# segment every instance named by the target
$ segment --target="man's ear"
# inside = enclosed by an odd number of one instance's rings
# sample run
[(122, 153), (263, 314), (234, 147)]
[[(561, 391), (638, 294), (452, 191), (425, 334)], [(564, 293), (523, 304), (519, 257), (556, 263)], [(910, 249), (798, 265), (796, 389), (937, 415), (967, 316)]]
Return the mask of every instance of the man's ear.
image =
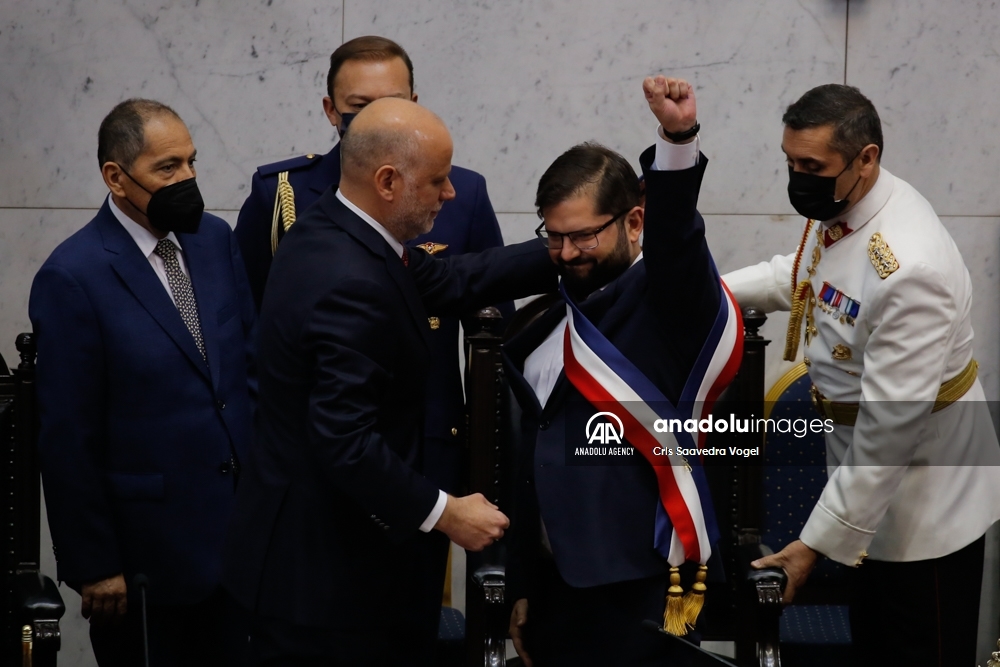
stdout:
[(123, 198), (126, 196), (123, 183), (128, 177), (118, 164), (109, 161), (104, 163), (101, 170), (103, 179), (106, 185), (112, 193), (118, 197)]
[(644, 210), (643, 206), (636, 206), (626, 215), (625, 222), (626, 231), (630, 242), (634, 243), (638, 242), (643, 230), (644, 224)]
[(863, 148), (860, 154), (861, 162), (861, 168), (859, 174), (861, 177), (866, 178), (870, 176), (878, 162), (879, 150), (878, 146), (874, 144), (869, 144)]
[(379, 196), (385, 201), (390, 202), (395, 200), (402, 188), (401, 176), (394, 166), (390, 165), (383, 165), (377, 169), (374, 175), (374, 183)]
[(339, 124), (341, 121), (341, 115), (336, 111), (335, 106), (332, 100), (329, 96), (325, 96), (322, 101), (323, 110), (331, 125), (339, 128)]

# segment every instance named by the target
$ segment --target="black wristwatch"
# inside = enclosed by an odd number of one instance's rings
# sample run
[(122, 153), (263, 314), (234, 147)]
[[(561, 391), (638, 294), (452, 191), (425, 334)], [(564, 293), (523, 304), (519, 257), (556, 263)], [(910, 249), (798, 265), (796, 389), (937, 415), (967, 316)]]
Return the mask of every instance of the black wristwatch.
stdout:
[(673, 133), (663, 130), (664, 136), (672, 142), (681, 142), (696, 136), (700, 130), (700, 123), (696, 122), (693, 127), (683, 132)]

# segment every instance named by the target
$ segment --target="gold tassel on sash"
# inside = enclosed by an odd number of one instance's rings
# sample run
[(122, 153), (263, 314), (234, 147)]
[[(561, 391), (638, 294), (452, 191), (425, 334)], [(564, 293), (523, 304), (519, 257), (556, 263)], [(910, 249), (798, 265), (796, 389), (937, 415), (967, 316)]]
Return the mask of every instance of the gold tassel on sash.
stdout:
[(279, 240), (278, 232), (280, 223), (283, 232), (287, 232), (296, 220), (294, 193), (293, 189), (288, 179), (288, 171), (279, 172), (277, 189), (272, 219), (271, 240), (272, 256), (276, 251)]
[(683, 598), (684, 605), (683, 614), (684, 612), (685, 623), (690, 629), (694, 629), (698, 618), (705, 602), (705, 594), (707, 587), (705, 583), (707, 576), (707, 566), (703, 564), (699, 566), (694, 585), (693, 583), (691, 590)]
[(681, 580), (678, 567), (670, 567), (670, 584), (667, 597), (663, 628), (667, 633), (677, 636), (683, 636), (687, 634), (688, 630), (685, 613), (684, 592), (680, 585)]

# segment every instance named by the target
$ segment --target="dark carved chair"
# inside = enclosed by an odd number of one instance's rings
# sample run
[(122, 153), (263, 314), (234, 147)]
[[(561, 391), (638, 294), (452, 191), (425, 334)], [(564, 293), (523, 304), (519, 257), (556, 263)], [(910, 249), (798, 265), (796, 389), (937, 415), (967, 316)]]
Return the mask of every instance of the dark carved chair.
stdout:
[[(517, 430), (510, 427), (519, 419), (516, 404), (504, 380), (501, 355), (503, 319), (497, 309), (490, 307), (478, 312), (479, 331), (466, 336), (466, 368), (468, 456), (468, 493), (482, 493), (486, 498), (509, 514), (511, 485), (507, 481), (508, 471), (512, 468), (510, 438)], [(501, 540), (479, 553), (467, 552), (466, 599), (466, 666), (503, 667), (506, 663), (506, 641), (511, 602), (505, 597), (505, 577), (506, 547)]]
[[(761, 447), (758, 457), (739, 459), (708, 469), (723, 537), (719, 550), (725, 562), (729, 586), (706, 602), (706, 639), (735, 639), (736, 659), (741, 666), (820, 666), (849, 664), (849, 633), (844, 579), (846, 567), (822, 558), (792, 606), (783, 606), (781, 599), (787, 577), (777, 569), (754, 571), (748, 563), (796, 539), (827, 481), (824, 435), (818, 433), (802, 437), (778, 433), (717, 434), (709, 443), (720, 446)], [(767, 316), (753, 308), (744, 310), (745, 355), (738, 376), (716, 406), (716, 414), (733, 412), (741, 419), (749, 416), (811, 420), (816, 418), (809, 396), (809, 381), (804, 364), (793, 368), (765, 394), (764, 379), (764, 356), (767, 343), (758, 333)]]
[[(800, 439), (761, 433), (715, 433), (708, 439), (706, 446), (757, 448), (756, 456), (722, 457), (707, 463), (706, 471), (723, 538), (717, 549), (728, 580), (711, 584), (699, 628), (704, 640), (735, 641), (737, 664), (758, 666), (844, 664), (844, 650), (848, 647), (842, 566), (822, 561), (792, 606), (783, 610), (782, 593), (788, 578), (779, 569), (753, 570), (748, 564), (795, 539), (826, 481), (825, 446), (822, 435)], [(510, 503), (508, 474), (519, 412), (504, 380), (500, 353), (499, 314), (485, 309), (480, 315), (480, 331), (467, 337), (467, 378), (470, 455), (470, 492), (478, 491), (505, 510)], [(745, 342), (739, 375), (717, 402), (714, 413), (744, 419), (764, 416), (815, 419), (810, 402), (801, 399), (808, 388), (808, 377), (798, 369), (776, 385), (776, 391), (765, 397), (764, 373), (767, 342), (758, 332), (768, 318), (756, 309), (744, 309)], [(467, 665), (505, 665), (503, 649), (510, 609), (504, 597), (504, 545), (500, 543), (480, 554), (470, 554), (467, 573)], [(517, 326), (519, 316), (532, 314), (519, 311), (511, 326)]]
[(34, 377), (35, 346), (31, 334), (19, 334), (16, 343), (21, 362), (11, 373), (0, 357), (0, 434), (4, 455), (0, 464), (0, 475), (4, 483), (3, 523), (5, 527), (4, 546), (5, 573), (4, 618), (3, 664), (54, 667), (60, 644), (59, 622), (65, 608), (55, 583), (39, 572), (40, 510), (40, 481), (36, 446), (38, 417), (35, 398)]

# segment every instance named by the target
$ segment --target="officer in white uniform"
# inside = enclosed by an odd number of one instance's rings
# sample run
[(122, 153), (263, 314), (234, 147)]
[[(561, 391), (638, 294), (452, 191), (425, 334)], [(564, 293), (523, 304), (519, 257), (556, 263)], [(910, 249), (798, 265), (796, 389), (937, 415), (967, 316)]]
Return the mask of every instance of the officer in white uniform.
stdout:
[(877, 110), (856, 88), (833, 84), (811, 89), (785, 112), (782, 148), (789, 164), (789, 196), (794, 209), (809, 219), (797, 251), (723, 276), (741, 306), (791, 311), (785, 356), (793, 361), (802, 338), (817, 411), (836, 425), (826, 438), (830, 479), (796, 542), (754, 566), (783, 566), (789, 574), (786, 603), (805, 581), (819, 554), (858, 568), (852, 575), (851, 630), (859, 664), (974, 665), (985, 531), (1000, 517), (1000, 451), (973, 356), (972, 285), (961, 255), (929, 203), (913, 187), (880, 167), (882, 136)]

